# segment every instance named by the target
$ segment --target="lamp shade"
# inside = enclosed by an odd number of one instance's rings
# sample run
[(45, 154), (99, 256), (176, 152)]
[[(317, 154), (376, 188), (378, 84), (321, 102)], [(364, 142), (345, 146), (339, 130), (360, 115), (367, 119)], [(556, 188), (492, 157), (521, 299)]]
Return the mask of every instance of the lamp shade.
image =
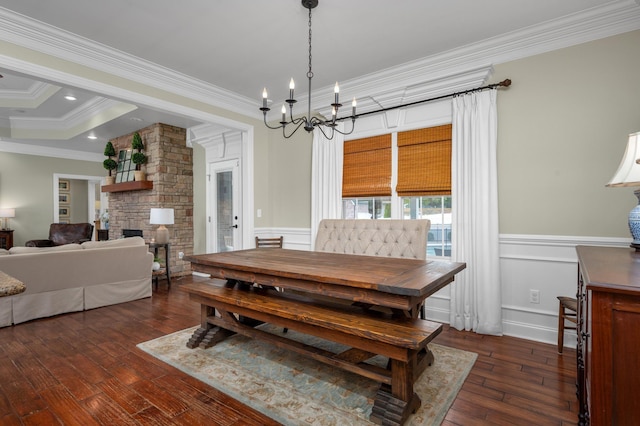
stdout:
[(640, 131), (629, 135), (628, 143), (622, 160), (617, 170), (611, 180), (606, 186), (611, 187), (636, 186), (640, 186), (640, 165), (635, 161), (640, 159)]
[(174, 224), (174, 208), (150, 208), (150, 224), (161, 225), (170, 225)]
[(0, 209), (0, 218), (14, 218), (15, 216), (15, 209), (11, 208), (6, 208), (4, 209)]

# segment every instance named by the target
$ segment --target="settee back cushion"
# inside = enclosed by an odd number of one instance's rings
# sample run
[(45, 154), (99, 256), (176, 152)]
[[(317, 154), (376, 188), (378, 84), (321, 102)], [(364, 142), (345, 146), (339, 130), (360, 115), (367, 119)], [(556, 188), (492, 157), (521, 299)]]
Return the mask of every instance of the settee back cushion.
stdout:
[(89, 223), (66, 224), (54, 223), (50, 225), (49, 238), (53, 243), (53, 245), (60, 245), (72, 243), (79, 243), (87, 240), (91, 240), (92, 236), (93, 226)]
[(8, 250), (11, 255), (21, 254), (44, 253), (49, 252), (67, 251), (80, 250), (82, 249), (81, 245), (77, 244), (67, 244), (63, 245), (50, 247), (33, 247), (15, 246)]
[(91, 241), (85, 242), (81, 245), (83, 249), (87, 249), (119, 247), (125, 247), (140, 246), (145, 245), (144, 239), (141, 237), (135, 236), (137, 237), (122, 238), (113, 240), (97, 241)]
[(320, 222), (315, 244), (315, 251), (363, 255), (412, 258), (426, 260), (427, 236), (430, 226), (430, 220), (359, 220), (325, 219)]

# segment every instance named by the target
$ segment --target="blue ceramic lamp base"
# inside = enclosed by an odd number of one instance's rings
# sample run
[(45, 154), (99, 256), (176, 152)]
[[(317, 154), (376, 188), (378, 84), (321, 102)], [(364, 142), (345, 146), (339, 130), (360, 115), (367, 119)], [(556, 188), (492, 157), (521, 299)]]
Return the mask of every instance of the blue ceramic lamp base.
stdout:
[(640, 189), (635, 191), (634, 190), (634, 195), (638, 198), (639, 204), (637, 205), (630, 211), (628, 221), (629, 228), (633, 238), (633, 242), (631, 243), (631, 247), (635, 248), (637, 252), (640, 251)]

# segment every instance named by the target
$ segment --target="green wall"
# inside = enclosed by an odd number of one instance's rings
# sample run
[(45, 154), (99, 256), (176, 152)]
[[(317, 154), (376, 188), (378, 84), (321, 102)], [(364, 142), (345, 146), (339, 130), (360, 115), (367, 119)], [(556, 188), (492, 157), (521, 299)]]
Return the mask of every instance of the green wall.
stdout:
[(627, 214), (637, 202), (632, 188), (606, 188), (605, 184), (611, 179), (624, 153), (629, 133), (640, 131), (640, 30), (563, 49), (496, 66), (494, 81), (511, 78), (514, 84), (507, 90), (500, 91), (498, 97), (499, 143), (498, 149), (499, 179), (500, 232), (507, 234), (530, 234), (609, 237), (628, 237)]
[(65, 174), (89, 176), (102, 176), (106, 173), (100, 162), (72, 160), (48, 157), (0, 152), (0, 208), (15, 208), (16, 217), (11, 220), (11, 226), (14, 231), (14, 245), (24, 245), (25, 241), (44, 238), (48, 236), (49, 226), (53, 221), (54, 216), (53, 197), (53, 174)]

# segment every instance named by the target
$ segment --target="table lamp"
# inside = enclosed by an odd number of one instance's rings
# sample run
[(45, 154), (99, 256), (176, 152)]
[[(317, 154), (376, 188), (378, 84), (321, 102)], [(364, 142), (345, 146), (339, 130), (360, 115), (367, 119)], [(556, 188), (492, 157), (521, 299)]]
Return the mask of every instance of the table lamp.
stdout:
[(150, 208), (150, 224), (155, 225), (160, 225), (156, 231), (156, 243), (161, 244), (165, 244), (169, 242), (169, 231), (164, 225), (174, 225), (174, 208)]
[[(622, 160), (614, 176), (606, 186), (609, 187), (620, 187), (633, 186), (640, 187), (640, 165), (638, 161), (640, 158), (640, 131), (629, 135), (628, 143)], [(640, 252), (640, 189), (636, 189), (633, 194), (639, 199), (639, 204), (634, 207), (629, 214), (628, 222), (633, 241), (631, 246)]]
[(15, 209), (11, 208), (6, 208), (4, 209), (0, 209), (0, 216), (3, 220), (2, 227), (3, 230), (9, 230), (10, 228), (10, 218), (16, 217), (15, 216)]

